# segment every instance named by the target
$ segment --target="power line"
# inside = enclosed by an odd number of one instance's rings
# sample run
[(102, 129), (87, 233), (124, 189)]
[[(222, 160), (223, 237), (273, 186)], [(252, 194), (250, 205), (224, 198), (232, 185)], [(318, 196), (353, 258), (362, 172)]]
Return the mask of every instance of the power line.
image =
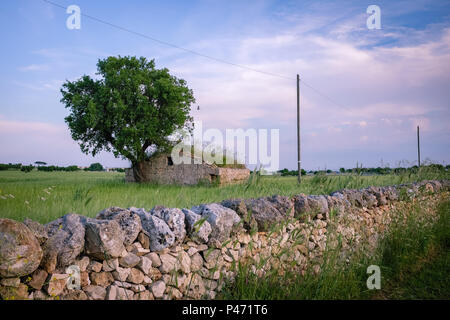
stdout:
[[(296, 79), (286, 76), (249, 67), (231, 62), (204, 54), (158, 39), (132, 30), (112, 23), (106, 21), (80, 12), (80, 15), (87, 18), (106, 25), (147, 39), (158, 43), (178, 49), (210, 60), (240, 68), (259, 73), (284, 79), (291, 80), (296, 80)], [(347, 107), (337, 102), (325, 94), (318, 90), (313, 87), (300, 78), (304, 85), (308, 87), (321, 96), (337, 106), (346, 109), (347, 111), (351, 111)], [(49, 4), (60, 8), (66, 10), (66, 7), (57, 3), (47, 0), (41, 0)]]
[[(83, 16), (90, 19), (98, 22), (115, 28), (138, 36), (157, 42), (161, 44), (175, 48), (196, 55), (218, 62), (249, 70), (255, 72), (286, 79), (291, 80), (296, 80), (286, 76), (264, 71), (245, 66), (227, 61), (204, 54), (164, 41), (158, 39), (117, 25), (103, 20), (83, 13), (79, 13)], [(66, 10), (66, 7), (63, 6), (48, 0), (41, 0), (47, 3)]]

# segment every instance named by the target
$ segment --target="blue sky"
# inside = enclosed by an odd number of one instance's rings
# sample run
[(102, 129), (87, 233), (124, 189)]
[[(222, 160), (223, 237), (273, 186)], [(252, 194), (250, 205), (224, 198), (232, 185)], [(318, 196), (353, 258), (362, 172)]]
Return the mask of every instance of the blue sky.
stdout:
[[(53, 0), (63, 6), (78, 5), (83, 13), (161, 40), (231, 62), (293, 78), (299, 73), (306, 83), (330, 97), (336, 104), (321, 96), (307, 86), (301, 85), (302, 163), (306, 169), (353, 167), (357, 161), (365, 166), (397, 165), (402, 161), (411, 163), (416, 160), (416, 125), (421, 126), (422, 158), (450, 164), (450, 1), (121, 1)], [(80, 30), (66, 29), (66, 11), (40, 0), (1, 1), (0, 24), (2, 36), (0, 87), (0, 162), (15, 162), (30, 163), (40, 160), (59, 165), (87, 165), (97, 160), (108, 166), (127, 166), (128, 162), (104, 153), (95, 158), (83, 154), (71, 138), (63, 118), (69, 113), (59, 101), (61, 84), (67, 79), (74, 80), (85, 74), (95, 75), (97, 59), (113, 55), (135, 55), (155, 59), (157, 67), (166, 67), (175, 75), (184, 79), (193, 90), (200, 109), (191, 111), (195, 120), (202, 120), (204, 128), (251, 128), (280, 129), (280, 168), (296, 168), (296, 100), (295, 81), (265, 75), (208, 60), (113, 28), (82, 16)], [(370, 30), (366, 28), (367, 8), (372, 3), (381, 8), (381, 30)]]

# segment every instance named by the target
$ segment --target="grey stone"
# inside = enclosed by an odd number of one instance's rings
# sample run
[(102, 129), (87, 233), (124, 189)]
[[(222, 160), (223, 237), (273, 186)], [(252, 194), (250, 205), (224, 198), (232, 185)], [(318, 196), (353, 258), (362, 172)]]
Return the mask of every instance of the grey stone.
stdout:
[(114, 220), (108, 220), (88, 219), (86, 223), (86, 245), (85, 247), (87, 255), (101, 260), (115, 258), (119, 257), (124, 249), (124, 234), (118, 222)]
[(151, 289), (152, 292), (154, 297), (157, 298), (162, 298), (164, 294), (166, 287), (166, 285), (163, 280), (159, 280), (152, 284)]
[(228, 199), (230, 200), (225, 200), (221, 202), (221, 206), (222, 205), (233, 210), (241, 217), (243, 224), (244, 229), (248, 231), (253, 230), (257, 230), (258, 226), (257, 222), (250, 212), (247, 209), (247, 207), (244, 200), (240, 199)]
[(150, 270), (152, 267), (152, 261), (148, 258), (144, 256), (142, 257), (140, 257), (140, 261), (137, 266), (138, 268), (144, 272), (144, 274), (148, 274)]
[(191, 265), (190, 267), (192, 272), (196, 272), (199, 271), (203, 267), (204, 261), (201, 255), (197, 252), (191, 256)]
[(41, 290), (47, 278), (48, 274), (45, 270), (40, 269), (36, 269), (31, 275), (31, 279), (28, 283), (28, 285), (36, 290)]
[(116, 258), (112, 259), (106, 260), (103, 261), (103, 271), (110, 272), (116, 270), (116, 269), (119, 265), (118, 259)]
[(142, 210), (140, 211), (136, 211), (141, 219), (142, 227), (143, 232), (149, 237), (150, 243), (150, 250), (155, 252), (161, 251), (166, 248), (171, 247), (175, 242), (175, 235), (166, 223), (165, 221), (155, 216), (153, 216), (149, 213)]
[(28, 218), (24, 220), (24, 224), (31, 230), (38, 241), (39, 241), (40, 245), (42, 245), (46, 242), (48, 238), (48, 234), (45, 226), (39, 223)]
[(140, 218), (129, 210), (116, 207), (112, 207), (102, 211), (97, 215), (96, 219), (109, 220), (114, 220), (118, 222), (124, 234), (124, 245), (126, 246), (131, 244), (137, 239), (138, 235), (142, 228)]
[(186, 235), (185, 216), (182, 210), (175, 208), (166, 208), (162, 206), (155, 206), (150, 213), (155, 216), (165, 221), (175, 236), (175, 244), (181, 244), (183, 241)]
[(12, 277), (23, 276), (31, 273), (38, 268), (43, 255), (43, 253), (38, 241), (31, 230), (24, 224), (10, 219), (2, 218), (0, 221), (0, 277)]
[(202, 217), (206, 217), (206, 221), (211, 225), (212, 231), (209, 237), (208, 244), (218, 247), (222, 246), (222, 243), (228, 240), (232, 231), (238, 226), (241, 220), (235, 211), (216, 203), (206, 204), (198, 206), (194, 206), (191, 210), (196, 213), (201, 215)]
[(160, 257), (161, 261), (161, 265), (159, 269), (162, 273), (169, 273), (175, 270), (175, 271), (179, 269), (179, 263), (175, 257), (169, 254), (161, 254)]
[(308, 204), (312, 213), (326, 215), (328, 212), (328, 203), (326, 197), (322, 195), (309, 195), (308, 198)]
[(150, 259), (152, 263), (152, 267), (153, 267), (157, 268), (161, 266), (161, 261), (158, 254), (153, 252), (152, 252), (144, 256), (149, 259)]
[(129, 268), (123, 268), (119, 267), (114, 271), (113, 270), (112, 274), (115, 280), (120, 281), (126, 281), (130, 273), (131, 269)]
[(272, 224), (283, 221), (287, 217), (279, 212), (272, 203), (265, 198), (259, 198), (257, 199), (249, 199), (245, 201), (248, 211), (251, 212), (252, 217), (256, 220), (258, 227), (258, 231), (267, 231)]
[(139, 257), (133, 253), (129, 253), (124, 257), (119, 259), (119, 263), (121, 267), (132, 268), (136, 266), (141, 261)]
[(277, 195), (274, 195), (270, 197), (265, 198), (284, 216), (287, 217), (293, 217), (294, 215), (294, 203), (292, 199), (290, 197)]
[(106, 289), (100, 286), (89, 285), (85, 287), (84, 286), (83, 291), (86, 293), (90, 300), (104, 300), (106, 296)]
[(187, 209), (183, 209), (185, 216), (186, 223), (187, 229), (189, 235), (192, 240), (198, 243), (207, 243), (209, 239), (209, 235), (211, 234), (212, 230), (211, 226), (207, 220), (206, 222), (206, 218), (199, 222), (198, 221), (203, 218), (201, 215)]
[(144, 273), (140, 270), (135, 268), (131, 268), (130, 273), (127, 279), (127, 281), (135, 284), (141, 284), (144, 280)]

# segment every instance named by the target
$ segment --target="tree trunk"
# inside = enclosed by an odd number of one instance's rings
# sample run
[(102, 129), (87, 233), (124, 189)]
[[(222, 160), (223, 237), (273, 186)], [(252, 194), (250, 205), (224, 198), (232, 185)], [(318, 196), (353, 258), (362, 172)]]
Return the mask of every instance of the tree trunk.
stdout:
[(135, 181), (136, 182), (140, 183), (141, 182), (145, 182), (145, 177), (143, 167), (144, 169), (145, 161), (141, 161), (143, 162), (139, 162), (132, 164), (133, 174)]

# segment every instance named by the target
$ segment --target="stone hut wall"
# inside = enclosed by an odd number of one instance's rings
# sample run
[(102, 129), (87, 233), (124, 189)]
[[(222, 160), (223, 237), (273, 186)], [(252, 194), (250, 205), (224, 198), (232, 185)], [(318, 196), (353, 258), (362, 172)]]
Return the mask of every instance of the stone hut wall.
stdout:
[[(243, 182), (248, 179), (250, 171), (247, 169), (221, 168), (204, 163), (200, 164), (184, 164), (172, 165), (169, 160), (170, 156), (166, 155), (159, 155), (150, 161), (146, 162), (143, 168), (144, 181), (162, 184), (182, 184), (191, 185), (203, 182), (213, 183), (217, 181), (221, 185)], [(125, 178), (127, 182), (135, 182), (132, 168), (125, 170)]]
[[(342, 241), (341, 251), (343, 259), (350, 257), (359, 246), (376, 247), (377, 241), (389, 227), (397, 206), (413, 201), (419, 201), (424, 204), (449, 196), (450, 180), (425, 182), (389, 187), (372, 187), (359, 190), (343, 190), (327, 195), (272, 196), (253, 199), (237, 199), (225, 200), (220, 203), (204, 204), (187, 209), (156, 207), (148, 211), (142, 208), (109, 208), (98, 213), (95, 219), (73, 214), (68, 214), (45, 225), (27, 219), (22, 223), (8, 219), (0, 219), (0, 295), (2, 299), (64, 299), (117, 300), (121, 299), (140, 300), (165, 299), (214, 299), (226, 281), (232, 281), (235, 275), (234, 267), (238, 261), (250, 263), (255, 274), (262, 275), (272, 268), (292, 268), (302, 274), (311, 269), (318, 273), (325, 248), (337, 246), (331, 230), (336, 230)], [(433, 210), (428, 210), (429, 220), (433, 222)]]

